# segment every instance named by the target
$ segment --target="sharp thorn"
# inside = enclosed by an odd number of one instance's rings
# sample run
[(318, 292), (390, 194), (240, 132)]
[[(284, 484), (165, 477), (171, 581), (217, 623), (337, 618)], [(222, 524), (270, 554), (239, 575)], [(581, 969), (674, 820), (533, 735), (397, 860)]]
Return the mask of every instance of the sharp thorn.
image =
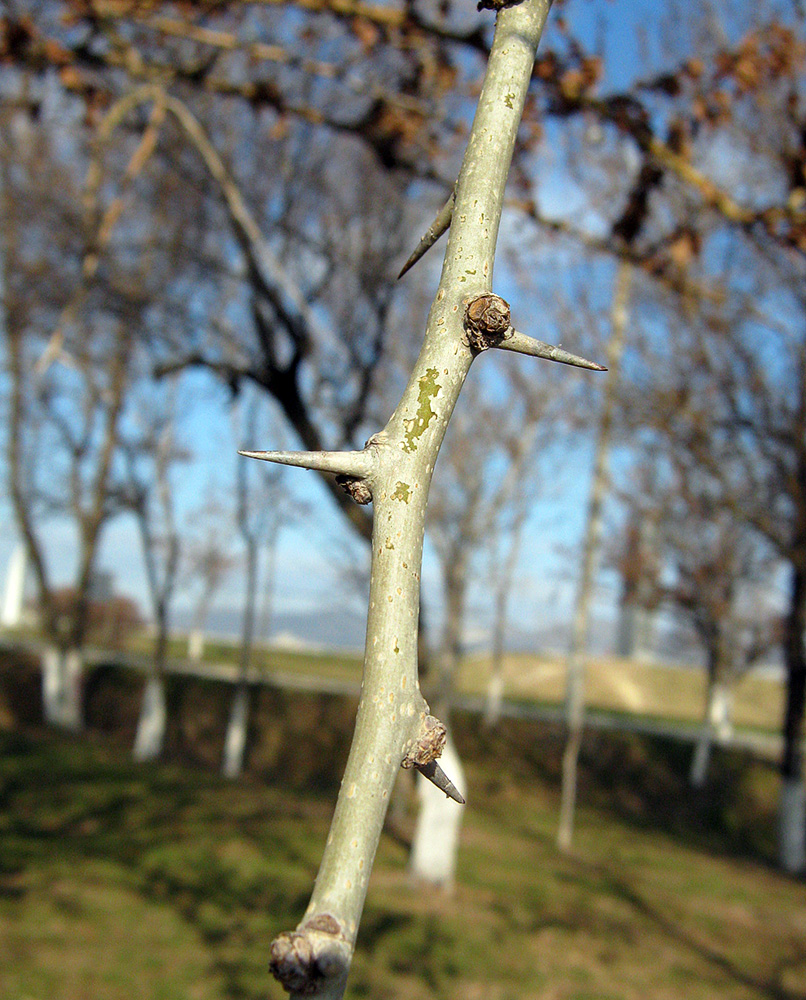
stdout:
[(455, 194), (452, 192), (449, 198), (437, 215), (434, 221), (402, 268), (398, 276), (398, 280), (428, 251), (447, 230), (450, 225), (454, 208)]
[(299, 467), (333, 473), (340, 475), (358, 478), (365, 478), (370, 475), (373, 465), (372, 459), (367, 451), (337, 452), (315, 451), (309, 452), (261, 451), (239, 450), (238, 454), (244, 457), (267, 461), (283, 465)]
[(573, 354), (559, 347), (550, 345), (520, 333), (513, 331), (495, 346), (501, 349), (577, 367), (595, 371), (607, 371), (606, 367)]
[(428, 763), (423, 765), (415, 765), (417, 770), (450, 798), (460, 804), (465, 804), (465, 800), (456, 787), (434, 759)]

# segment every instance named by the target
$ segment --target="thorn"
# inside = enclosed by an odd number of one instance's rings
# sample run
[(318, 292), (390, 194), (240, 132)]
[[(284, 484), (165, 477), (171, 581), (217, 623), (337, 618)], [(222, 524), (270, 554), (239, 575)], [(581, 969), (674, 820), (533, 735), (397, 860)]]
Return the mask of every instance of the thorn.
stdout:
[(456, 787), (434, 759), (426, 764), (422, 765), (415, 765), (415, 767), (423, 776), (434, 784), (450, 798), (460, 804), (465, 804), (465, 800)]
[(595, 371), (607, 371), (606, 367), (570, 353), (559, 347), (553, 346), (520, 333), (513, 331), (495, 346), (502, 349), (577, 367)]
[(398, 280), (428, 251), (447, 230), (451, 223), (455, 199), (455, 192), (452, 192), (449, 198), (437, 215), (434, 221), (402, 268), (398, 276)]
[(272, 462), (279, 464), (329, 472), (358, 479), (364, 479), (370, 476), (374, 468), (374, 462), (368, 451), (337, 452), (317, 451), (309, 452), (255, 451), (239, 450), (238, 454), (245, 457)]

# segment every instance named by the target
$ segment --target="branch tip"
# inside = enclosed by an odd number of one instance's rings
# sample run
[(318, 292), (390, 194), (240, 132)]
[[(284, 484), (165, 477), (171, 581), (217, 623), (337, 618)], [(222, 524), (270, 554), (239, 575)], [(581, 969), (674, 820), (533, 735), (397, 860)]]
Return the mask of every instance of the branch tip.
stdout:
[(607, 371), (606, 367), (571, 353), (559, 347), (548, 344), (525, 335), (513, 330), (502, 340), (493, 346), (506, 350), (589, 370), (602, 372)]
[(414, 765), (417, 771), (430, 781), (450, 798), (462, 805), (465, 804), (465, 800), (456, 787), (435, 760), (422, 765)]

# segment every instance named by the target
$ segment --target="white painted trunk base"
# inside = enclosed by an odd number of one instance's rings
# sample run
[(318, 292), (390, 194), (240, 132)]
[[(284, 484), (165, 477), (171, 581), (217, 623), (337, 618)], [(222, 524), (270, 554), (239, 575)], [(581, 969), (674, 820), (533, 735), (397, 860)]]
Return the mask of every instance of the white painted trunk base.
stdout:
[(222, 769), (223, 776), (230, 779), (235, 779), (240, 775), (243, 767), (248, 731), (248, 722), (250, 698), (248, 688), (244, 686), (239, 686), (234, 694), (224, 746)]
[(200, 661), (203, 655), (205, 643), (205, 635), (203, 631), (199, 629), (194, 629), (190, 631), (188, 638), (188, 657), (191, 661), (196, 662)]
[(47, 647), (42, 657), (42, 686), (43, 714), (45, 723), (77, 732), (83, 728), (82, 684), (83, 662), (80, 653), (76, 650), (68, 650), (64, 652), (55, 647)]
[[(418, 774), (416, 783), (420, 806), (410, 859), (410, 872), (415, 878), (448, 888), (452, 885), (455, 871), (460, 828), (464, 807), (449, 798), (433, 784)], [(445, 747), (439, 761), (440, 765), (466, 800), (467, 796), (465, 775), (457, 752), (449, 734)]]
[(806, 871), (806, 789), (802, 777), (795, 779), (783, 779), (779, 807), (779, 858), (782, 869), (791, 874), (798, 874)]
[(13, 552), (8, 565), (2, 608), (0, 612), (0, 624), (4, 627), (15, 627), (21, 623), (23, 614), (25, 583), (27, 564), (27, 551), (24, 545), (18, 544)]
[(721, 743), (727, 742), (733, 735), (732, 711), (733, 703), (733, 692), (731, 686), (724, 684), (715, 684), (709, 708), (709, 722), (715, 734), (717, 741)]
[(690, 774), (690, 784), (696, 788), (702, 788), (706, 781), (714, 742), (721, 744), (727, 743), (733, 734), (732, 714), (733, 694), (731, 687), (724, 684), (715, 684), (710, 692), (706, 713), (706, 717), (695, 747)]
[(167, 713), (164, 684), (162, 679), (153, 677), (148, 679), (144, 690), (133, 751), (134, 759), (139, 762), (151, 761), (159, 758), (163, 752), (167, 722)]

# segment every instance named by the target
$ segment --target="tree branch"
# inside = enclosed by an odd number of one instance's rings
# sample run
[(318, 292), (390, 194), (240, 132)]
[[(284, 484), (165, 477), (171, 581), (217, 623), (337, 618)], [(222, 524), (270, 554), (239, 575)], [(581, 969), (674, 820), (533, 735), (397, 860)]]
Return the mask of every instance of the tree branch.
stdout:
[[(486, 76), (456, 188), (455, 207), (439, 288), (428, 319), (424, 342), (403, 397), (383, 430), (368, 441), (366, 483), (373, 501), (372, 570), (363, 681), (354, 737), (329, 836), (310, 903), (297, 930), (281, 934), (271, 945), (271, 970), (293, 995), (337, 1000), (343, 995), (372, 865), (389, 798), (400, 765), (411, 758), (412, 747), (427, 748), (439, 728), (420, 693), (417, 669), (417, 626), (426, 501), (437, 455), (465, 377), (476, 354), (468, 342), (469, 316), (477, 334), (500, 317), (494, 310), (473, 310), (474, 303), (490, 296), (495, 249), (506, 181), (538, 43), (550, 6), (548, 0), (528, 0), (499, 13)], [(426, 770), (441, 748), (436, 738), (431, 755), (419, 753), (415, 765)]]

